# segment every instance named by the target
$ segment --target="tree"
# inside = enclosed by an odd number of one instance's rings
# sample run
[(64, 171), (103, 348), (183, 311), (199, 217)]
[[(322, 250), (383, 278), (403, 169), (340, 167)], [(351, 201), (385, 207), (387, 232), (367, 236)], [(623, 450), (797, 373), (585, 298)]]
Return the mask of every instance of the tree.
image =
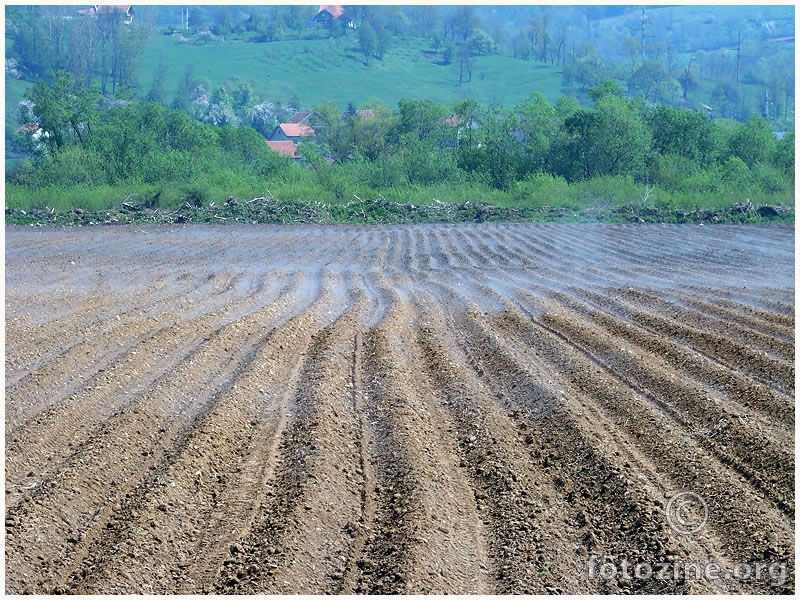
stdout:
[(461, 42), (458, 49), (459, 65), (459, 80), (458, 85), (461, 86), (463, 82), (465, 70), (468, 76), (468, 80), (470, 83), (472, 78), (473, 58), (473, 49), (472, 38)]
[(168, 67), (164, 55), (160, 55), (158, 66), (154, 75), (152, 85), (146, 97), (147, 101), (158, 103), (164, 103), (165, 91), (164, 86)]
[(656, 102), (659, 98), (667, 94), (674, 80), (661, 62), (653, 60), (646, 60), (642, 66), (634, 72), (630, 80), (631, 86), (641, 91), (644, 97), (645, 101), (651, 101)]
[(698, 84), (693, 74), (692, 67), (695, 57), (691, 56), (687, 64), (684, 68), (681, 74), (680, 80), (679, 80), (682, 87), (682, 98), (686, 101), (688, 90), (696, 88)]
[(55, 155), (64, 148), (71, 145), (87, 146), (93, 135), (93, 126), (96, 120), (97, 106), (100, 99), (98, 91), (94, 88), (81, 87), (68, 71), (58, 71), (55, 75), (56, 79), (52, 87), (40, 81), (25, 93), (25, 98), (33, 104), (32, 109), (41, 129), (48, 134), (42, 138), (50, 154)]
[(452, 128), (455, 131), (456, 137), (453, 147), (462, 147), (472, 148), (475, 143), (475, 128), (478, 115), (479, 105), (476, 99), (456, 101), (453, 105), (453, 111), (456, 118), (456, 126)]
[(714, 158), (714, 139), (711, 120), (704, 114), (691, 110), (677, 108), (665, 105), (660, 105), (648, 111), (645, 120), (651, 132), (654, 150), (661, 155), (669, 155), (681, 156), (702, 167), (709, 166)]
[(650, 153), (650, 137), (649, 133), (627, 99), (610, 96), (599, 99), (596, 110), (579, 109), (565, 120), (567, 139), (558, 158), (558, 174), (571, 181), (609, 175), (631, 176), (639, 180), (644, 179), (645, 169)]
[(267, 23), (267, 19), (263, 11), (257, 8), (254, 8), (245, 22), (245, 29), (250, 32), (263, 33), (266, 31)]
[(550, 19), (550, 15), (548, 12), (544, 12), (541, 16), (541, 42), (540, 61), (544, 63), (547, 59), (547, 44), (551, 41), (552, 37), (548, 31), (547, 26)]
[(386, 156), (389, 150), (388, 134), (393, 124), (390, 110), (377, 100), (372, 100), (364, 106), (372, 111), (373, 116), (368, 118), (353, 117), (350, 122), (353, 151), (355, 155), (363, 157), (369, 161), (375, 161)]
[(534, 172), (545, 169), (549, 166), (550, 160), (551, 146), (560, 134), (561, 126), (561, 120), (554, 107), (547, 102), (543, 94), (539, 92), (534, 92), (520, 105), (515, 110), (518, 119), (521, 136), (521, 141), (525, 150), (527, 159), (525, 168), (525, 172)]
[(444, 42), (444, 46), (442, 50), (442, 60), (445, 65), (451, 64), (455, 53), (456, 49), (453, 43), (449, 40)]
[(624, 54), (630, 61), (630, 75), (632, 76), (635, 70), (636, 58), (640, 55), (641, 47), (639, 40), (635, 37), (628, 35), (623, 42), (623, 50)]
[(397, 120), (393, 129), (390, 134), (393, 140), (397, 141), (402, 136), (410, 134), (418, 141), (430, 141), (438, 143), (441, 138), (442, 127), (439, 123), (441, 119), (446, 116), (444, 107), (429, 100), (414, 100), (402, 98), (398, 102)]
[(457, 166), (476, 175), (494, 188), (506, 190), (518, 176), (524, 160), (524, 153), (519, 134), (519, 120), (515, 114), (503, 111), (496, 107), (489, 107), (481, 117), (480, 144), (473, 147), (460, 147), (457, 156)]
[(333, 100), (313, 106), (312, 125), (316, 133), (316, 141), (326, 149), (328, 154), (338, 162), (346, 161), (351, 154), (353, 149), (352, 128), (349, 120), (343, 120), (341, 110)]
[(431, 38), (440, 26), (441, 22), (439, 11), (439, 7), (434, 5), (428, 5), (422, 6), (416, 5), (411, 7), (410, 13), (412, 21), (415, 25), (423, 37)]
[(232, 105), (237, 114), (245, 114), (249, 108), (256, 100), (256, 95), (251, 81), (239, 81), (230, 92), (231, 102)]
[(621, 86), (616, 81), (610, 80), (606, 80), (589, 91), (589, 95), (595, 103), (608, 96), (612, 96), (621, 98), (624, 97), (624, 92)]
[(226, 6), (217, 7), (214, 17), (214, 24), (212, 28), (213, 35), (225, 36), (232, 32), (236, 27), (234, 18), (230, 8)]
[(575, 84), (579, 85), (581, 90), (587, 90), (596, 86), (606, 79), (613, 79), (615, 74), (613, 65), (606, 62), (598, 53), (595, 47), (590, 44), (583, 44), (576, 58), (565, 66), (563, 70), (565, 87), (570, 88)]
[(364, 64), (368, 66), (371, 60), (378, 53), (378, 37), (372, 25), (368, 22), (364, 22), (358, 29), (358, 41), (359, 51), (362, 57)]
[(480, 21), (476, 15), (474, 7), (470, 5), (460, 5), (451, 16), (452, 28), (454, 39), (466, 40), (472, 36), (475, 29), (480, 26)]
[(730, 153), (739, 158), (750, 168), (759, 163), (768, 163), (775, 152), (776, 140), (768, 121), (759, 116), (755, 115), (740, 125), (730, 140)]

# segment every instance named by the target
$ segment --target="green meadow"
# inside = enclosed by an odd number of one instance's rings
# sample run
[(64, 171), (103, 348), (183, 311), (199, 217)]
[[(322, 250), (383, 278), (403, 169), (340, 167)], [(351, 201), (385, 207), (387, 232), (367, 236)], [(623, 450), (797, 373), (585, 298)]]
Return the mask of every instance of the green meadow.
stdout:
[(474, 98), (483, 104), (500, 104), (509, 107), (521, 102), (534, 91), (542, 92), (550, 103), (555, 103), (561, 95), (561, 68), (499, 55), (478, 56), (474, 60), (472, 81), (458, 85), (459, 74), (457, 62), (445, 65), (437, 57), (425, 58), (433, 52), (428, 43), (418, 39), (396, 39), (381, 61), (373, 59), (367, 67), (358, 55), (355, 40), (347, 38), (302, 40), (254, 43), (235, 39), (199, 45), (179, 42), (175, 35), (153, 34), (144, 52), (138, 82), (145, 94), (161, 60), (167, 66), (165, 92), (171, 100), (187, 67), (191, 67), (194, 79), (206, 80), (211, 89), (228, 81), (251, 81), (257, 95), (275, 102), (291, 102), (306, 108), (331, 100), (343, 106), (351, 102), (360, 105), (374, 98), (393, 108), (401, 98), (430, 99), (441, 104), (460, 99)]

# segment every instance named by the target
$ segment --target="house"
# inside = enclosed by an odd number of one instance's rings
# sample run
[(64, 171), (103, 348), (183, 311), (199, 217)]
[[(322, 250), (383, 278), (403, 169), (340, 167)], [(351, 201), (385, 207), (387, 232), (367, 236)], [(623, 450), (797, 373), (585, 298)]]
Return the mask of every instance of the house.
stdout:
[(97, 16), (101, 14), (113, 13), (113, 12), (118, 11), (125, 17), (124, 24), (132, 24), (134, 13), (132, 5), (93, 5), (92, 7), (78, 11), (79, 14), (85, 16)]
[(351, 107), (347, 110), (343, 112), (342, 117), (345, 119), (352, 117), (355, 117), (364, 120), (370, 119), (375, 117), (377, 115), (373, 109), (359, 109), (357, 110)]
[(313, 114), (312, 111), (300, 111), (302, 112), (297, 112), (294, 116), (289, 119), (288, 123), (293, 124), (297, 124), (302, 123), (306, 120)]
[(447, 138), (444, 144), (449, 148), (454, 148), (458, 147), (460, 141), (466, 137), (471, 144), (472, 138), (472, 132), (480, 128), (480, 124), (474, 119), (468, 120), (466, 116), (458, 115), (451, 115), (449, 116), (440, 118), (438, 122), (441, 127), (452, 130), (451, 134), (447, 134)]
[(308, 125), (300, 123), (282, 123), (275, 128), (269, 139), (271, 141), (285, 141), (289, 140), (294, 141), (301, 141), (303, 138), (316, 136), (314, 130)]
[[(345, 11), (344, 7), (339, 5), (320, 5), (320, 11), (313, 17), (306, 21), (306, 29), (313, 29), (322, 28), (331, 29), (333, 26), (333, 21), (340, 18), (344, 15)], [(348, 27), (354, 28), (355, 26), (352, 21), (348, 21)]]
[(297, 141), (302, 139), (302, 138), (315, 136), (315, 132), (309, 125), (301, 123), (282, 123), (276, 127), (269, 139), (272, 141), (283, 141), (288, 140)]
[(268, 141), (266, 142), (269, 148), (276, 152), (283, 157), (288, 157), (296, 160), (300, 158), (299, 154), (297, 152), (297, 147), (294, 141), (287, 140), (285, 141)]
[(438, 122), (440, 126), (457, 127), (464, 121), (464, 117), (457, 115), (450, 115), (452, 116), (444, 117), (440, 118)]
[(30, 139), (32, 146), (36, 151), (40, 151), (43, 149), (45, 140), (49, 139), (50, 135), (49, 133), (41, 128), (39, 123), (25, 123), (18, 128), (17, 133)]

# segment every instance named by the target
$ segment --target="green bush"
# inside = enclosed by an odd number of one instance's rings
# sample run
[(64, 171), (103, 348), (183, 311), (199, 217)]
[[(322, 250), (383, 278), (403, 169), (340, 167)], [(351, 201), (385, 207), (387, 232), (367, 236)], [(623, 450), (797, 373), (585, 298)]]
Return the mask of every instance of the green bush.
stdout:
[(793, 191), (794, 183), (783, 169), (768, 164), (758, 163), (752, 168), (752, 176), (754, 187), (764, 193), (772, 195), (783, 194)]
[(697, 164), (691, 160), (685, 157), (672, 154), (666, 154), (658, 157), (650, 180), (668, 190), (677, 190), (681, 188), (686, 180), (694, 175), (698, 170)]
[(528, 177), (522, 181), (514, 182), (509, 191), (510, 196), (517, 205), (527, 207), (561, 206), (574, 204), (574, 200), (572, 190), (564, 178), (559, 176), (554, 176), (544, 173), (538, 173)]

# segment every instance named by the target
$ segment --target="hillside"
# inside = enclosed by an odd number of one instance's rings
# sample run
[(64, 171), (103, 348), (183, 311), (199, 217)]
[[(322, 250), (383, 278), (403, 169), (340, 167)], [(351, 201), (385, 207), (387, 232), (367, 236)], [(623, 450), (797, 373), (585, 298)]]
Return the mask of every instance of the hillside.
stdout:
[(350, 38), (281, 41), (261, 43), (245, 42), (238, 40), (197, 45), (180, 42), (177, 36), (153, 35), (143, 54), (140, 82), (147, 90), (161, 59), (168, 65), (165, 88), (168, 97), (173, 97), (188, 66), (196, 79), (207, 79), (210, 89), (228, 82), (251, 81), (256, 94), (277, 103), (290, 102), (296, 106), (307, 107), (331, 100), (342, 106), (352, 102), (358, 106), (375, 97), (392, 108), (400, 98), (429, 99), (442, 103), (458, 99), (474, 98), (480, 102), (514, 106), (535, 91), (543, 93), (554, 104), (560, 95), (561, 74), (559, 67), (497, 55), (476, 56), (472, 81), (458, 85), (458, 64), (443, 64), (424, 39), (396, 38), (382, 60), (373, 60), (367, 67), (358, 54), (355, 42)]

